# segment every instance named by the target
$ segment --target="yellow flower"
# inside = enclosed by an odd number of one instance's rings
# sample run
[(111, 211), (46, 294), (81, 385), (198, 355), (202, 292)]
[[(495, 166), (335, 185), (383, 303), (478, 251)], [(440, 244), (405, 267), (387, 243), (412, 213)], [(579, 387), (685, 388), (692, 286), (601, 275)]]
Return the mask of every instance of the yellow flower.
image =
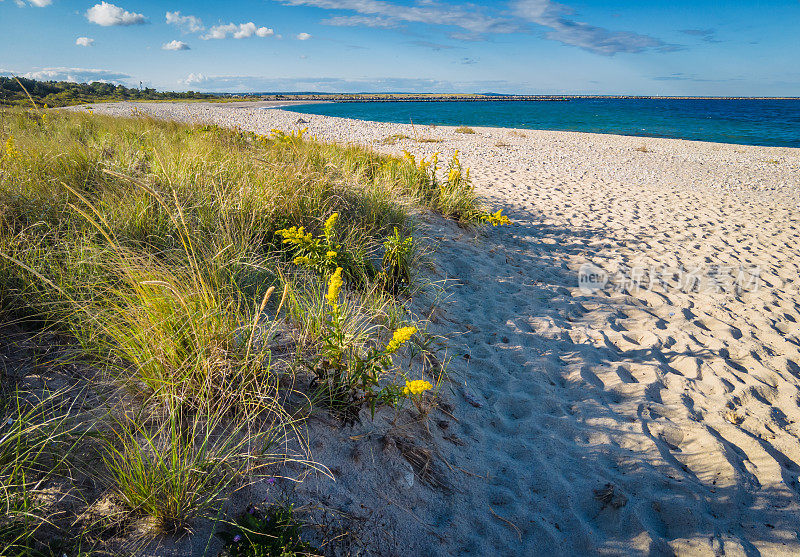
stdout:
[(403, 327), (395, 331), (391, 340), (387, 345), (385, 351), (389, 354), (394, 353), (400, 346), (406, 342), (417, 332), (417, 328), (413, 325), (408, 327)]
[(335, 251), (329, 251), (325, 254), (328, 259), (332, 259), (336, 258), (337, 254), (337, 252)]
[(337, 221), (339, 215), (336, 211), (335, 213), (331, 214), (329, 218), (326, 221), (324, 225), (324, 233), (326, 237), (330, 237), (332, 234)]
[(456, 184), (459, 180), (461, 176), (461, 172), (459, 170), (455, 169), (451, 169), (449, 172), (448, 178), (448, 182), (452, 185), (452, 184)]
[(15, 148), (13, 136), (9, 136), (5, 143), (5, 154), (8, 158), (13, 159), (20, 156), (19, 150)]
[(512, 221), (505, 215), (502, 215), (502, 209), (501, 209), (494, 213), (487, 213), (481, 216), (481, 220), (489, 223), (493, 226), (504, 225), (511, 225)]
[(334, 309), (336, 308), (340, 289), (341, 289), (343, 282), (341, 275), (342, 271), (342, 267), (338, 267), (329, 280), (328, 289), (326, 296), (327, 301)]
[(304, 256), (299, 256), (294, 258), (293, 262), (297, 265), (308, 265), (310, 264), (310, 260), (308, 257)]
[(408, 381), (407, 379), (403, 393), (406, 395), (419, 395), (428, 390), (432, 389), (433, 387), (431, 383), (427, 381), (423, 380), (416, 380)]

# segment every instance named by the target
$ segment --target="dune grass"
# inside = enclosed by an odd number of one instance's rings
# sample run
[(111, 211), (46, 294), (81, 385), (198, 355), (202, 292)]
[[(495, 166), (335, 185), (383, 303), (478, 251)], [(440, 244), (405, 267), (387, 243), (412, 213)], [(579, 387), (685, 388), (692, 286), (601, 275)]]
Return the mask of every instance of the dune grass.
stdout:
[[(405, 310), (401, 297), (414, 285), (419, 246), (410, 215), (419, 205), (467, 222), (479, 222), (484, 212), (460, 163), (451, 160), (448, 179), (440, 182), (427, 166), (365, 150), (308, 140), (301, 131), (275, 131), (267, 137), (209, 126), (192, 126), (141, 118), (119, 119), (65, 112), (9, 109), (0, 112), (0, 318), (36, 343), (57, 343), (60, 356), (36, 372), (57, 374), (67, 368), (69, 388), (91, 391), (94, 403), (44, 404), (46, 393), (22, 372), (3, 377), (4, 418), (14, 427), (0, 429), (0, 490), (6, 518), (0, 520), (0, 553), (53, 550), (48, 539), (86, 540), (104, 549), (104, 534), (76, 529), (77, 515), (109, 496), (121, 505), (126, 520), (147, 519), (151, 535), (191, 531), (198, 521), (219, 515), (229, 493), (274, 473), (275, 467), (290, 460), (325, 470), (311, 461), (298, 425), (311, 413), (337, 408), (352, 419), (362, 407), (398, 403), (410, 392), (403, 385), (414, 384), (415, 405), (430, 368), (418, 365), (414, 376), (395, 363), (395, 353), (417, 354), (421, 362), (430, 343), (422, 324)], [(57, 489), (80, 493), (81, 504), (56, 509), (40, 494)], [(303, 373), (315, 376), (313, 390), (299, 391), (295, 377)], [(293, 229), (303, 241), (287, 242), (287, 231)], [(74, 373), (77, 368), (93, 370), (88, 376)]]

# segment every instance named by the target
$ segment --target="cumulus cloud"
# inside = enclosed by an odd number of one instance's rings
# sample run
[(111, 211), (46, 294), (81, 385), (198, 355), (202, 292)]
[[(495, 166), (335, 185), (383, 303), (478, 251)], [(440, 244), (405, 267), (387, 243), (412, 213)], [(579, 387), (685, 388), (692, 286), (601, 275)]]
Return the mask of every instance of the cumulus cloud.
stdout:
[(298, 34), (296, 37), (299, 40), (304, 41), (308, 40), (312, 38), (312, 35), (308, 33), (303, 32)]
[(112, 4), (103, 1), (99, 4), (96, 4), (88, 10), (85, 15), (90, 22), (103, 26), (128, 26), (146, 23), (146, 19), (144, 15), (127, 11), (122, 8)]
[(93, 46), (95, 40), (91, 38), (85, 37), (78, 37), (75, 44), (79, 46), (88, 47)]
[(166, 12), (166, 23), (172, 25), (179, 27), (183, 31), (189, 33), (197, 33), (205, 30), (205, 29), (200, 18), (192, 15), (183, 16), (179, 10), (174, 12)]
[(102, 82), (119, 83), (131, 77), (130, 75), (107, 70), (78, 68), (54, 67), (52, 68), (45, 68), (23, 74), (25, 78), (40, 80), (65, 81), (74, 82), (93, 82), (98, 81)]
[(190, 50), (189, 45), (182, 41), (173, 40), (169, 42), (162, 45), (162, 50), (177, 51)]
[(252, 22), (240, 24), (236, 24), (232, 23), (214, 26), (209, 29), (207, 33), (199, 37), (204, 40), (217, 39), (226, 39), (230, 35), (235, 39), (239, 39), (251, 37), (255, 35), (259, 37), (268, 37), (274, 35), (273, 29), (265, 27), (258, 27)]

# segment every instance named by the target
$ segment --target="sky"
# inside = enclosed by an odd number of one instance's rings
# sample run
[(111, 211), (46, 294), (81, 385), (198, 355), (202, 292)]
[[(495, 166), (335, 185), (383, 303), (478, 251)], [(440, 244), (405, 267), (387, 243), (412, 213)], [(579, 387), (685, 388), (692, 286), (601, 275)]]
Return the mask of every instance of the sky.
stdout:
[(103, 81), (168, 90), (227, 92), (310, 91), (339, 92), (483, 92), (533, 94), (728, 95), (733, 96), (800, 96), (800, 0), (562, 0), (475, 0), (467, 3), (448, 0), (228, 0), (224, 2), (128, 0), (0, 0), (0, 75), (20, 75), (36, 79)]

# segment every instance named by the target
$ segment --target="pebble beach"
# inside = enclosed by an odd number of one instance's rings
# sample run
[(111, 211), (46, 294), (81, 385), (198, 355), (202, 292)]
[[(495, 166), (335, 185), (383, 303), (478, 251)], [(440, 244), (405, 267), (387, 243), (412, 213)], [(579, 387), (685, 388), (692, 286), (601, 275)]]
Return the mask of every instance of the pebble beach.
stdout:
[[(474, 133), (458, 133), (454, 127), (370, 122), (289, 112), (278, 103), (120, 103), (75, 107), (70, 110), (118, 116), (140, 115), (193, 123), (208, 123), (265, 134), (304, 128), (321, 140), (363, 145), (385, 154), (451, 157), (457, 149), (487, 207), (508, 214), (514, 225), (470, 231), (433, 215), (418, 216), (431, 250), (431, 278), (445, 285), (447, 294), (430, 314), (431, 329), (448, 340), (448, 378), (442, 394), (448, 415), (434, 415), (424, 433), (437, 481), (421, 483), (402, 453), (402, 438), (388, 436), (390, 416), (342, 428), (312, 423), (308, 441), (315, 460), (328, 467), (336, 480), (314, 473), (292, 487), (293, 497), (350, 518), (361, 547), (376, 555), (798, 555), (800, 544), (800, 149), (735, 145), (667, 139), (552, 131), (474, 128)], [(416, 311), (427, 314), (431, 300), (412, 300)]]

